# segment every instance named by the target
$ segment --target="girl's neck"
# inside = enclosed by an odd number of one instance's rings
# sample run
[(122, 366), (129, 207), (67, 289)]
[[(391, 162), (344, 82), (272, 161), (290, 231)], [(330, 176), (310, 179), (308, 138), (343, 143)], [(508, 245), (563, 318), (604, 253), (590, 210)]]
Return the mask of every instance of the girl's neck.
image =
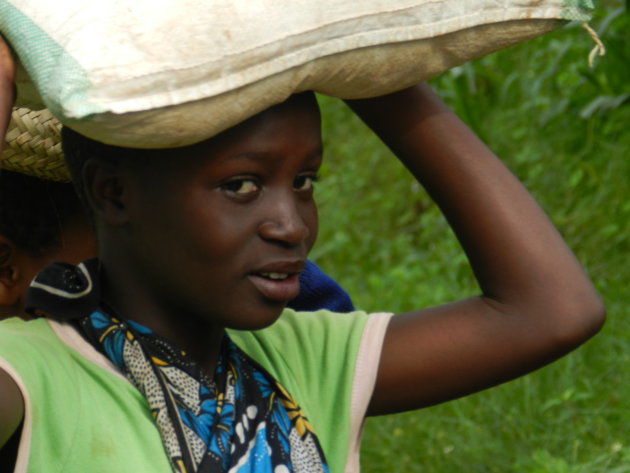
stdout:
[[(108, 305), (121, 317), (135, 322), (148, 328), (191, 356), (209, 376), (213, 377), (223, 337), (225, 333), (225, 328), (214, 323), (210, 320), (186, 313), (184, 307), (165, 304), (163, 298), (159, 300), (150, 296), (149, 292), (138, 289), (135, 285), (129, 284), (124, 279), (110, 280), (102, 267), (102, 299)], [(116, 274), (126, 274), (117, 270)]]

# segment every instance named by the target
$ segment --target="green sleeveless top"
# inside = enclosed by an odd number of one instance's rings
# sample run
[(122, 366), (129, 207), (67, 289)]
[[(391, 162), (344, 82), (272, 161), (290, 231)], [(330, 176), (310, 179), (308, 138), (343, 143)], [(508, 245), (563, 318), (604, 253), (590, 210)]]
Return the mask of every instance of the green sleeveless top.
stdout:
[[(25, 398), (25, 419), (16, 472), (41, 473), (110, 473), (172, 473), (159, 433), (153, 422), (145, 398), (111, 364), (107, 359), (91, 347), (71, 326), (42, 319), (26, 322), (15, 318), (0, 322), (0, 366), (15, 379)], [(326, 311), (298, 314), (287, 309), (278, 321), (269, 328), (253, 332), (229, 331), (234, 342), (278, 379), (299, 403), (317, 433), (332, 472), (358, 471), (358, 447), (362, 422), (373, 388), (383, 338), (389, 317), (382, 314), (337, 314)]]

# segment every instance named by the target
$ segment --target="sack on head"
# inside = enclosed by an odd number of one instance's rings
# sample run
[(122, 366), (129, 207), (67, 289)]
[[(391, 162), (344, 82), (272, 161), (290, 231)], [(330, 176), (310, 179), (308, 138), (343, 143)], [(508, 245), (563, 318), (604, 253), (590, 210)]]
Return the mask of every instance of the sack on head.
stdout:
[(419, 82), (469, 60), (543, 34), (571, 20), (588, 21), (592, 5), (589, 0), (339, 0), (107, 0), (0, 0), (0, 31), (13, 46), (23, 67), (18, 80), (18, 103), (33, 108), (45, 106), (65, 124), (94, 139), (122, 146), (158, 148), (180, 146), (203, 140), (302, 90), (312, 90), (343, 98), (361, 98), (385, 94)]

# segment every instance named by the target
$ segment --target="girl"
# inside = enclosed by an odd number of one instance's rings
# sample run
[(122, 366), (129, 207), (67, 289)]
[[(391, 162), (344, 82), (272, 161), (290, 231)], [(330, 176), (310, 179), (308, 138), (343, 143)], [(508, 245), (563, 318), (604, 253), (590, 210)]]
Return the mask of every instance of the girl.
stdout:
[(296, 314), (284, 307), (299, 291), (298, 277), (318, 231), (313, 185), (322, 157), (319, 115), (313, 95), (300, 93), (207, 141), (189, 147), (167, 150), (131, 150), (102, 145), (66, 130), (65, 151), (81, 196), (87, 201), (95, 223), (99, 256), (79, 266), (59, 265), (46, 268), (32, 284), (28, 307), (41, 318), (32, 322), (4, 321), (0, 326), (0, 443), (22, 429), (16, 471), (274, 471), (356, 471), (359, 430), (364, 417), (414, 409), (446, 401), (512, 379), (560, 357), (594, 335), (603, 322), (603, 306), (580, 266), (534, 200), (504, 166), (424, 84), (383, 97), (350, 102), (351, 108), (384, 140), (441, 207), (466, 252), (479, 283), (481, 295), (438, 307), (421, 309), (405, 314)]

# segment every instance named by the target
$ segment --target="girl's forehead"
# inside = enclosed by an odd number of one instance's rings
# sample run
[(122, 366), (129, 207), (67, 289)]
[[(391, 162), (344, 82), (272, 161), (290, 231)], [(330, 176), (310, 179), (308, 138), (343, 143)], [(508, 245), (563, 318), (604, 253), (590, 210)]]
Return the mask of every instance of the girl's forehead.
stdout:
[(293, 156), (304, 159), (315, 155), (321, 158), (321, 132), (319, 108), (313, 94), (298, 94), (285, 101), (264, 111), (208, 140), (186, 147), (161, 150), (152, 156), (147, 156), (148, 160), (141, 164), (141, 168), (153, 168), (155, 174), (160, 167), (166, 174), (186, 172), (184, 168), (195, 167), (201, 165), (210, 166), (215, 164), (219, 165), (234, 157), (249, 155), (269, 156), (269, 159), (285, 156)]
[(238, 140), (257, 134), (263, 135), (267, 132), (273, 133), (277, 127), (296, 127), (313, 128), (320, 132), (320, 114), (319, 107), (313, 93), (308, 92), (291, 96), (286, 101), (269, 108), (261, 112), (216, 136), (215, 139)]
[(258, 114), (206, 141), (199, 144), (199, 149), (222, 154), (229, 152), (261, 151), (286, 148), (291, 145), (297, 153), (300, 147), (305, 148), (305, 153), (310, 153), (312, 147), (321, 148), (321, 132), (319, 108), (313, 94), (301, 94), (292, 96), (286, 101), (263, 111)]

